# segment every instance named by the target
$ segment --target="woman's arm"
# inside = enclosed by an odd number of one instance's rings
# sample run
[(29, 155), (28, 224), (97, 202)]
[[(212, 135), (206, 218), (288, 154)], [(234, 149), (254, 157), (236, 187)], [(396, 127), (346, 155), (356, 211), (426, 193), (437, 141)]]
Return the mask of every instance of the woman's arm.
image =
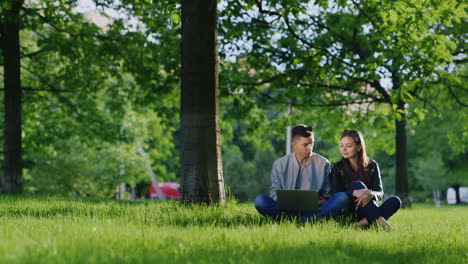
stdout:
[(328, 175), (330, 183), (331, 190), (330, 191), (330, 195), (332, 195), (337, 192), (341, 192), (345, 191), (345, 187), (342, 181), (341, 168), (339, 161), (338, 163), (333, 164), (329, 175)]
[(381, 177), (380, 174), (380, 170), (377, 162), (376, 161), (372, 161), (372, 167), (370, 177), (371, 186), (369, 186), (372, 192), (373, 198), (375, 201), (379, 201), (383, 199), (384, 194)]

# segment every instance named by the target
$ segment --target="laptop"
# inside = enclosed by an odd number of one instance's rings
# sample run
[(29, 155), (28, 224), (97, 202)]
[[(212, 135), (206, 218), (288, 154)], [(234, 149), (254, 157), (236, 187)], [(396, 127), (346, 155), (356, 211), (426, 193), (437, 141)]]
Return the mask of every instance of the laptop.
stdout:
[(309, 190), (277, 190), (277, 198), (278, 206), (281, 211), (315, 211), (319, 210), (318, 201), (319, 196), (317, 191)]

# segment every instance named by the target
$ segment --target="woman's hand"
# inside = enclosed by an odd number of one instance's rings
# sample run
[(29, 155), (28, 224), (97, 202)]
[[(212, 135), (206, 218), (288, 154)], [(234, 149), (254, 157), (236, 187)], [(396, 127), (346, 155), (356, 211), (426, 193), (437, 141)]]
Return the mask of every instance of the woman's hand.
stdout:
[(366, 189), (360, 189), (358, 190), (354, 190), (352, 194), (354, 197), (358, 198), (362, 195), (365, 190), (368, 190)]
[(367, 189), (363, 189), (359, 190), (354, 190), (352, 195), (358, 198), (355, 201), (356, 205), (362, 207), (363, 207), (366, 205), (373, 199), (374, 195), (373, 195), (371, 190)]

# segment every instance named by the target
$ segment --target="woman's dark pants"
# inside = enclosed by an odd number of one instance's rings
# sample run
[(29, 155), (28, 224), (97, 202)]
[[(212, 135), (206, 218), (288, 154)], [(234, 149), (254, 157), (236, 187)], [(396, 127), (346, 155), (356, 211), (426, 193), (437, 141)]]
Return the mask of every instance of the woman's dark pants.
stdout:
[(401, 201), (399, 197), (393, 196), (384, 201), (380, 208), (375, 201), (371, 200), (366, 206), (362, 207), (357, 206), (353, 203), (356, 199), (352, 194), (354, 190), (368, 189), (364, 183), (360, 181), (355, 181), (357, 182), (352, 183), (348, 189), (347, 193), (352, 201), (352, 205), (348, 208), (348, 212), (355, 215), (359, 220), (365, 217), (369, 223), (371, 223), (381, 216), (387, 220), (395, 213), (400, 209), (401, 205)]

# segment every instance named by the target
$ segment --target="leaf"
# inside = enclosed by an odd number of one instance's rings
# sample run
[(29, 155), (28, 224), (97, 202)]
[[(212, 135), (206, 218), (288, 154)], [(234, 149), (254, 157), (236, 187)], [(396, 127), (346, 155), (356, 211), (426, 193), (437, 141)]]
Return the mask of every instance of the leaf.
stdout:
[(173, 23), (175, 24), (179, 24), (181, 20), (180, 15), (177, 13), (173, 13), (171, 17)]

